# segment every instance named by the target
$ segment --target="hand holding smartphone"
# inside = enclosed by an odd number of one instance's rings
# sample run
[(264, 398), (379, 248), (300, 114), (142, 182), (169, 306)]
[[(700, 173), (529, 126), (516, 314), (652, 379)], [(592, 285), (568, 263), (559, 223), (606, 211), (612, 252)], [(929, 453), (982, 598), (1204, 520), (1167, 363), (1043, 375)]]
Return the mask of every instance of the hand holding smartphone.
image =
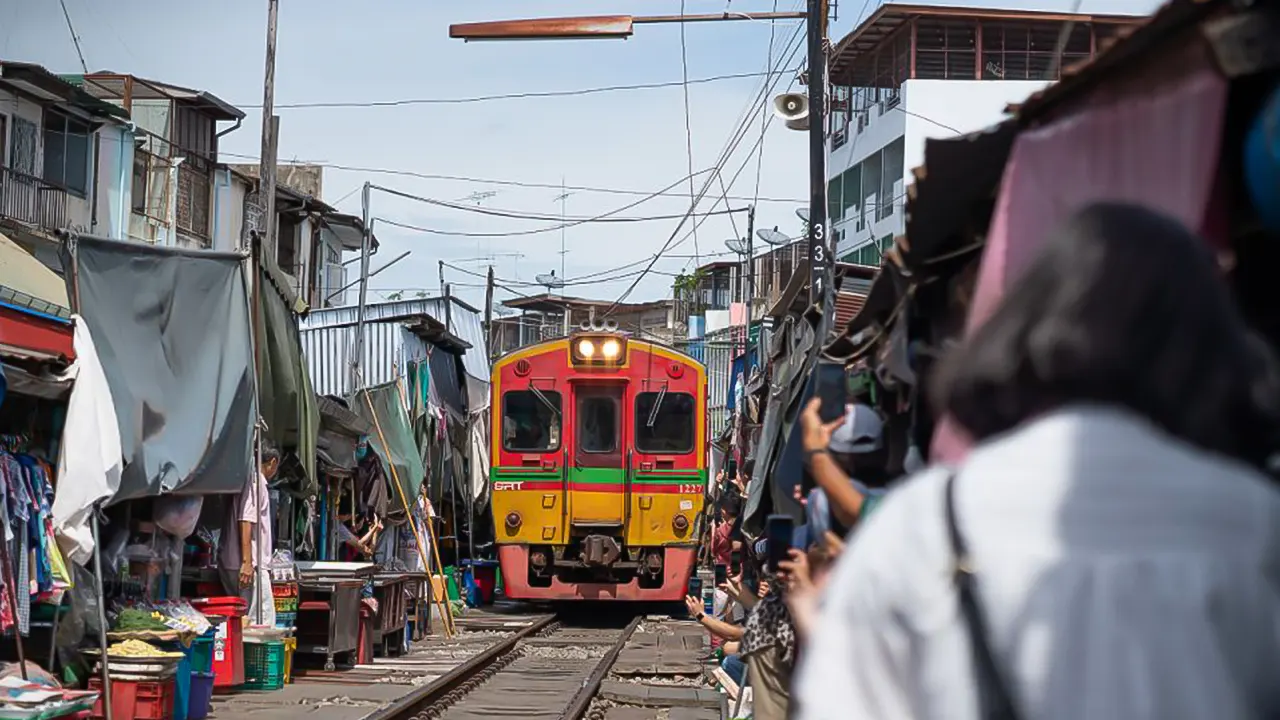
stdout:
[(770, 515), (766, 522), (766, 533), (767, 561), (770, 571), (776, 571), (780, 563), (788, 559), (792, 543), (794, 522), (789, 515)]
[(849, 399), (847, 375), (846, 368), (842, 364), (826, 362), (820, 362), (818, 366), (817, 380), (814, 396), (820, 399), (819, 416), (823, 423), (830, 423), (844, 416)]

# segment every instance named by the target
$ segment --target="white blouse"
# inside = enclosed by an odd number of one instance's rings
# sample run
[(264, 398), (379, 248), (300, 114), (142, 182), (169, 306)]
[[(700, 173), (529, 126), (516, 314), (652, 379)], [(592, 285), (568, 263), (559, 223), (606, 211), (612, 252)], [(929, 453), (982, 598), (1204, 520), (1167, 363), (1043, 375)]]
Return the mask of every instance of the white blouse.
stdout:
[[(1188, 720), (1280, 717), (1280, 490), (1260, 473), (1180, 443), (1143, 421), (1117, 410), (1080, 407), (1055, 412), (972, 451), (955, 480), (957, 522), (970, 547), (994, 651), (1023, 718), (1065, 720)], [(794, 695), (800, 720), (863, 718), (978, 720), (969, 634), (958, 612), (944, 512), (945, 469), (932, 467), (894, 489), (856, 535), (832, 576), (818, 630), (802, 653)]]

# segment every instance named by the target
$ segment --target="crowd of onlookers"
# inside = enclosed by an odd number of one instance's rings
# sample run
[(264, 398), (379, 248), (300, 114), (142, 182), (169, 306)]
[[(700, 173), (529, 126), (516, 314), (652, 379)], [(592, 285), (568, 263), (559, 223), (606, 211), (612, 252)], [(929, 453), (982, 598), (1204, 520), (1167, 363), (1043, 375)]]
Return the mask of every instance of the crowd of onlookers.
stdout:
[(1135, 206), (1099, 203), (1074, 215), (1020, 274), (998, 309), (944, 357), (930, 379), (931, 413), (958, 429), (972, 445), (963, 458), (909, 469), (903, 478), (888, 477), (884, 428), (875, 408), (856, 402), (834, 423), (824, 423), (815, 399), (800, 414), (807, 488), (795, 490), (806, 511), (785, 559), (770, 567), (767, 542), (742, 533), (743, 479), (722, 476), (709, 552), (726, 570), (710, 615), (700, 598), (689, 598), (689, 611), (711, 634), (726, 677), (749, 690), (756, 720), (863, 718), (1013, 719), (1280, 718), (1280, 499), (1273, 478), (1280, 441), (1280, 376), (1269, 348), (1248, 327), (1231, 294), (1225, 268), (1206, 243), (1172, 219)]

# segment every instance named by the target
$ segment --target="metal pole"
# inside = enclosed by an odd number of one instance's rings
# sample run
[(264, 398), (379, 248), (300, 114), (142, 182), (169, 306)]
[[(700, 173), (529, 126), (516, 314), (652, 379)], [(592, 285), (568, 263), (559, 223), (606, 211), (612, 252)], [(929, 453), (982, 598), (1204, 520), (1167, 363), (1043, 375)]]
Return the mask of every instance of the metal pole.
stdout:
[(488, 266), (486, 285), (485, 314), (485, 348), (486, 356), (492, 359), (493, 355), (493, 300), (495, 279), (493, 265)]
[[(807, 0), (808, 18), (808, 74), (810, 181), (810, 200), (808, 236), (810, 268), (810, 304), (825, 306), (826, 297), (829, 292), (829, 268), (827, 221), (825, 144), (826, 61), (824, 44), (826, 5), (825, 0)], [(826, 338), (819, 337), (817, 341), (821, 345)]]
[(93, 564), (97, 590), (98, 639), (101, 647), (101, 674), (103, 686), (102, 700), (106, 720), (113, 720), (112, 699), (112, 693), (108, 663), (108, 643), (106, 633), (107, 624), (104, 605), (105, 601), (105, 587), (101, 561), (101, 553), (102, 549), (98, 517), (98, 510), (95, 504), (91, 509), (91, 527), (94, 543)]
[(273, 116), (278, 0), (267, 0), (269, 5), (264, 83), (262, 146), (260, 161), (260, 189), (264, 220), (266, 224), (264, 236), (268, 264), (273, 267), (277, 266), (275, 202), (276, 176), (276, 132), (278, 119)]
[[(748, 342), (754, 317), (755, 280), (754, 249), (753, 245), (755, 213), (755, 206), (749, 206), (748, 211), (746, 246), (747, 264), (746, 283), (747, 305), (747, 337), (743, 340)], [(758, 343), (761, 335), (758, 331)], [(758, 356), (757, 363), (762, 362)]]
[(356, 333), (353, 356), (351, 360), (351, 370), (350, 389), (353, 394), (360, 386), (364, 347), (364, 332), (372, 236), (370, 214), (370, 206), (371, 184), (366, 181), (362, 189), (362, 214), (363, 226), (361, 256), (361, 272), (358, 304)]

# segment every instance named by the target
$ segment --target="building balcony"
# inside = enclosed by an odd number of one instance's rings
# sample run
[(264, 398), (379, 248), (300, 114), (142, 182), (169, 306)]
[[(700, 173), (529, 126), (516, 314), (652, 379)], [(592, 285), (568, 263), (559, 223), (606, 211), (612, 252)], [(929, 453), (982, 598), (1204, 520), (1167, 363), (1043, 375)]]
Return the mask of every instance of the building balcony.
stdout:
[(22, 173), (5, 166), (0, 166), (0, 220), (8, 220), (50, 234), (67, 227), (68, 194), (65, 189), (36, 177)]

